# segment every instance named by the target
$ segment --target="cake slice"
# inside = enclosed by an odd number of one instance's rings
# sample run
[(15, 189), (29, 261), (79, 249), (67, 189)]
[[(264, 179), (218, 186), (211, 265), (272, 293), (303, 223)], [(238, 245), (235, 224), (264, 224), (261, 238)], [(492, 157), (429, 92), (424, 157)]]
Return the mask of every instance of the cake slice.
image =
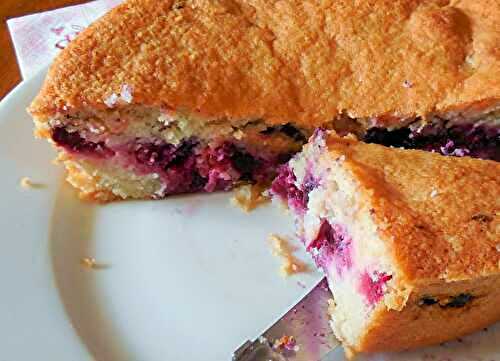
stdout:
[(500, 163), (494, 161), (452, 157), (416, 150), (404, 150), (360, 142), (353, 137), (341, 137), (332, 132), (318, 130), (304, 149), (284, 166), (272, 186), (273, 196), (286, 202), (295, 216), (298, 232), (316, 263), (326, 274), (333, 297), (330, 309), (333, 329), (349, 355), (364, 352), (397, 351), (443, 342), (480, 329), (500, 319)]
[(68, 179), (85, 197), (100, 200), (135, 198), (162, 198), (175, 193), (224, 190), (241, 183), (264, 183), (272, 178), (277, 167), (288, 160), (318, 127), (330, 128), (342, 133), (353, 132), (370, 142), (430, 150), (457, 156), (471, 156), (499, 160), (500, 70), (498, 21), (500, 17), (500, 3), (495, 0), (449, 2), (438, 0), (359, 1), (237, 0), (127, 0), (84, 31), (54, 60), (41, 91), (28, 109), (35, 119), (36, 135), (49, 139), (56, 147), (68, 171)]

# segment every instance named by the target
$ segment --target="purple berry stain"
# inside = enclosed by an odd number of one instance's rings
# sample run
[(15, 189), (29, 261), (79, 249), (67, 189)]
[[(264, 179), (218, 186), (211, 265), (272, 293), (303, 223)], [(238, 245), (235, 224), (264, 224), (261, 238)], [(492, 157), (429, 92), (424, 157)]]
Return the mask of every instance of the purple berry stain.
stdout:
[(271, 188), (271, 192), (285, 201), (287, 201), (289, 206), (300, 215), (304, 215), (306, 211), (309, 198), (309, 193), (314, 189), (318, 187), (319, 183), (310, 172), (307, 172), (299, 189), (296, 184), (297, 179), (291, 168), (287, 165), (285, 165), (280, 168), (278, 175), (273, 182)]
[(278, 175), (273, 182), (271, 188), (271, 192), (275, 195), (279, 197), (283, 200), (288, 202), (288, 204), (293, 210), (299, 214), (303, 215), (305, 213), (307, 206), (305, 199), (304, 192), (295, 185), (296, 177), (288, 165), (285, 165), (280, 168)]
[(377, 271), (370, 273), (366, 271), (361, 274), (360, 278), (359, 287), (359, 291), (364, 297), (366, 301), (369, 305), (373, 305), (379, 302), (383, 296), (385, 291), (385, 286), (388, 281), (392, 279), (392, 275), (389, 275), (383, 272), (377, 272)]
[(316, 237), (307, 247), (307, 251), (312, 252), (313, 249), (317, 251), (314, 255), (315, 260), (318, 266), (323, 268), (326, 271), (330, 264), (333, 262), (338, 275), (341, 276), (344, 272), (352, 267), (352, 263), (351, 248), (352, 240), (345, 229), (341, 226), (337, 224), (330, 224), (327, 220), (323, 220), (320, 226), (320, 228)]

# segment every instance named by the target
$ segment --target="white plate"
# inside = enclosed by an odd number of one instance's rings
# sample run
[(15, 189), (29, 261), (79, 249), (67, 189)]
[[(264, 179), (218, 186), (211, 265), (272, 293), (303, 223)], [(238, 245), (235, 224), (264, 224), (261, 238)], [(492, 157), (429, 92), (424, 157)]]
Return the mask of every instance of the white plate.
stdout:
[[(35, 141), (32, 136), (32, 123), (25, 109), (41, 85), (43, 73), (16, 88), (0, 105), (0, 226), (2, 231), (0, 241), (0, 361), (44, 360), (57, 361), (97, 360), (102, 361), (142, 360), (146, 361), (189, 360), (217, 361), (228, 360), (233, 350), (245, 340), (254, 338), (308, 291), (322, 277), (316, 272), (284, 279), (278, 273), (280, 261), (271, 255), (266, 239), (271, 232), (292, 236), (292, 228), (287, 216), (270, 205), (246, 215), (229, 204), (229, 194), (186, 196), (151, 202), (124, 202), (98, 206), (78, 201), (73, 191), (63, 183), (61, 169), (51, 164), (54, 153), (45, 141)], [(420, 359), (426, 355), (453, 357), (457, 360), (470, 360), (477, 356), (485, 360), (499, 358), (500, 331), (496, 327), (464, 341), (412, 353), (382, 357), (389, 359)], [(92, 257), (111, 266), (104, 270), (88, 270), (79, 263), (82, 257)], [(44, 189), (22, 189), (18, 181), (26, 176), (45, 185)], [(339, 351), (334, 358), (343, 359)]]

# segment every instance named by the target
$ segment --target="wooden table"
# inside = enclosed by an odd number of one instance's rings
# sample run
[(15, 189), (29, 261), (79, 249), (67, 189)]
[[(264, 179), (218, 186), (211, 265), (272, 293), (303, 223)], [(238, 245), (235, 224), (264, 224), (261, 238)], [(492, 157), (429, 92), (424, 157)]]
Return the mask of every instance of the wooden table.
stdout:
[(44, 11), (70, 5), (86, 2), (82, 0), (0, 0), (0, 99), (2, 99), (21, 79), (13, 48), (6, 24), (7, 18), (15, 17), (37, 12)]

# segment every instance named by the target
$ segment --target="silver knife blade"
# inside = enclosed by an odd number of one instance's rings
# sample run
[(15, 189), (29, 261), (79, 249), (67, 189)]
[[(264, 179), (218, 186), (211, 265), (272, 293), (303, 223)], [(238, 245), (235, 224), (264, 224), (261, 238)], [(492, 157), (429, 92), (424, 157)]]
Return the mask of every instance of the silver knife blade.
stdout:
[[(323, 279), (301, 300), (253, 342), (248, 340), (234, 352), (232, 360), (237, 361), (319, 361), (340, 344), (331, 330), (327, 309), (328, 300), (332, 298), (325, 278)], [(297, 347), (284, 348), (274, 347), (276, 340), (280, 340), (284, 336), (293, 336)]]

